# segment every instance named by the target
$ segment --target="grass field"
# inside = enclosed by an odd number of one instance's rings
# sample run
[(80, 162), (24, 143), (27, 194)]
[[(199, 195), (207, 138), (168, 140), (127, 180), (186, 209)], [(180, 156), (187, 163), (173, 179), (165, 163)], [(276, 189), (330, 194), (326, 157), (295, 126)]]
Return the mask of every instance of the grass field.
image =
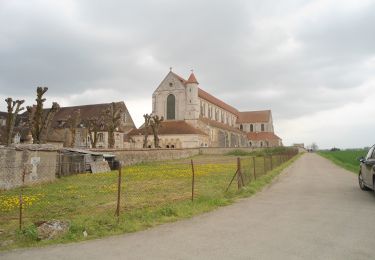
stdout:
[(319, 151), (318, 154), (330, 160), (336, 164), (346, 169), (355, 173), (358, 173), (359, 169), (359, 163), (358, 158), (363, 157), (367, 154), (367, 150), (361, 149), (356, 150), (352, 149), (354, 150), (333, 151)]
[[(224, 192), (233, 176), (236, 170), (236, 156), (199, 156), (193, 158), (195, 171), (195, 200), (191, 203), (191, 187), (192, 173), (190, 160), (179, 160), (164, 162), (142, 164), (126, 167), (122, 169), (123, 176), (121, 198), (121, 214), (119, 220), (114, 216), (116, 205), (118, 172), (112, 172), (96, 174), (82, 174), (61, 178), (54, 182), (0, 192), (0, 250), (20, 247), (44, 245), (54, 243), (62, 243), (96, 238), (110, 235), (138, 231), (159, 224), (193, 216), (231, 203), (237, 198), (251, 195), (273, 179), (281, 170), (280, 166), (264, 176), (264, 170), (269, 170), (271, 161), (260, 157), (256, 158), (257, 181), (253, 181), (239, 192), (234, 184), (229, 188), (228, 192)], [(51, 219), (68, 220), (70, 224), (69, 232), (64, 236), (54, 240), (38, 241), (36, 229), (34, 223)], [(19, 193), (23, 194), (24, 205), (23, 216), (23, 230), (18, 230), (19, 200)], [(244, 156), (242, 166), (253, 169), (252, 158)], [(275, 155), (272, 160), (273, 165), (277, 166), (282, 161)], [(88, 237), (83, 236), (84, 231), (88, 232)]]

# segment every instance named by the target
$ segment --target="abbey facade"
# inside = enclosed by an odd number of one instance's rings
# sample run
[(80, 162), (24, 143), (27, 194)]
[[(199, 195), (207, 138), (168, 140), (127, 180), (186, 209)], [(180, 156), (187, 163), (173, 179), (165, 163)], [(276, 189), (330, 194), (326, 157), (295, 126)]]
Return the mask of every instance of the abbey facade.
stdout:
[[(164, 121), (161, 126), (159, 134), (161, 148), (218, 147), (272, 147), (282, 145), (281, 139), (274, 134), (274, 130), (271, 111), (270, 110), (241, 112), (200, 88), (197, 79), (192, 72), (187, 80), (171, 71), (170, 71), (154, 92), (152, 96), (152, 113), (156, 115), (164, 117)], [(143, 142), (143, 133), (142, 129), (137, 129), (129, 133), (135, 148), (142, 148)], [(148, 137), (149, 148), (153, 146), (153, 138), (152, 135)]]

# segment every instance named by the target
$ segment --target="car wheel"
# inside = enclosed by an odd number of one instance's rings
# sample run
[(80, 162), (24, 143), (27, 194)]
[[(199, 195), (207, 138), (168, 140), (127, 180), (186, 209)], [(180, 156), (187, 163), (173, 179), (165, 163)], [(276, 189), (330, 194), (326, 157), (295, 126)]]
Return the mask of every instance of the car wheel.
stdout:
[(362, 190), (366, 191), (369, 190), (365, 184), (364, 185), (363, 177), (361, 172), (359, 172), (358, 179), (359, 185), (361, 189)]

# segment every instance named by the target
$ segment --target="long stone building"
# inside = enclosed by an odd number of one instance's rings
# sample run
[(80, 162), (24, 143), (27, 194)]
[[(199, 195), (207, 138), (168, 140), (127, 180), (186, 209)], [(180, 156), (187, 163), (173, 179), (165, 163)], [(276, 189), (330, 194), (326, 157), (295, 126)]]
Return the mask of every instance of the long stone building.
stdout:
[[(281, 138), (274, 134), (272, 114), (270, 110), (240, 112), (235, 108), (203, 90), (199, 85), (198, 81), (192, 72), (187, 80), (171, 71), (170, 71), (153, 93), (152, 98), (152, 114), (157, 115), (166, 119), (161, 125), (159, 136), (161, 147), (166, 148), (212, 147), (273, 147), (282, 145)], [(134, 148), (141, 148), (143, 145), (143, 137), (144, 129), (135, 129), (128, 134)], [(148, 141), (148, 146), (153, 148), (153, 136), (149, 134)]]
[[(86, 122), (94, 117), (104, 116), (104, 112), (112, 103), (103, 103), (101, 104), (95, 104), (66, 107), (61, 107), (54, 117), (51, 123), (51, 126), (47, 134), (47, 138), (46, 142), (52, 144), (57, 144), (64, 147), (87, 148), (92, 148), (91, 140), (89, 139), (94, 138), (89, 134)], [(116, 108), (121, 109), (120, 120), (119, 127), (114, 132), (114, 148), (124, 148), (126, 135), (129, 131), (135, 128), (133, 120), (124, 102), (114, 102)], [(28, 117), (28, 112), (25, 112), (18, 116), (15, 134), (21, 136), (19, 142), (32, 142), (30, 132), (27, 125)], [(97, 137), (96, 148), (109, 148), (109, 135), (108, 128), (104, 119), (97, 132)], [(69, 121), (75, 113), (79, 114), (78, 120), (73, 127)]]

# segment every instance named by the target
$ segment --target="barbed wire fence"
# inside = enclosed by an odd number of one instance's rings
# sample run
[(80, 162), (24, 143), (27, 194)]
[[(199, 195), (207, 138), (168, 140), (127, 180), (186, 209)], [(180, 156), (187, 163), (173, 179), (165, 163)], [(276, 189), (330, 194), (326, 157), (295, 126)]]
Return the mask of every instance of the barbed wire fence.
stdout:
[[(85, 173), (88, 167), (80, 161), (59, 159), (55, 162), (50, 161), (37, 163), (28, 163), (9, 161), (2, 161), (3, 178), (10, 178), (4, 181), (15, 184), (16, 188), (0, 190), (0, 225), (5, 233), (9, 234), (30, 225), (36, 225), (52, 219), (62, 219), (70, 221), (82, 226), (86, 229), (85, 223), (93, 219), (99, 219), (101, 223), (109, 223), (111, 219), (121, 220), (123, 215), (135, 213), (144, 209), (155, 209), (163, 211), (163, 214), (174, 214), (169, 212), (176, 202), (193, 203), (202, 200), (221, 197), (225, 192), (236, 192), (245, 186), (261, 177), (296, 155), (297, 151), (293, 150), (285, 153), (259, 156), (247, 156), (235, 157), (231, 156), (209, 157), (199, 157), (177, 161), (145, 163), (131, 166), (117, 165), (118, 169), (105, 173)], [(57, 179), (51, 177), (51, 171)]]

